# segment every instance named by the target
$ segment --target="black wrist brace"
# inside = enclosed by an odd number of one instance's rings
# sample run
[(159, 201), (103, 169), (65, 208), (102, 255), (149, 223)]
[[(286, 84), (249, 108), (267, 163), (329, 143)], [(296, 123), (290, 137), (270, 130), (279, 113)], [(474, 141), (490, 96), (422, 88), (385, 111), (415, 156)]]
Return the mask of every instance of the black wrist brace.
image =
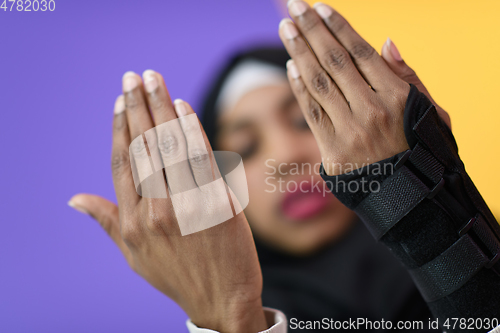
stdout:
[(387, 245), (409, 270), (418, 288), (436, 317), (443, 319), (452, 316), (482, 318), (500, 318), (500, 231), (500, 227), (469, 177), (459, 156), (455, 140), (450, 130), (438, 115), (435, 108), (425, 95), (419, 92), (412, 84), (404, 112), (404, 131), (410, 150), (346, 174), (335, 176), (326, 175), (322, 165), (320, 172), (333, 194), (344, 204), (358, 214), (374, 237)]

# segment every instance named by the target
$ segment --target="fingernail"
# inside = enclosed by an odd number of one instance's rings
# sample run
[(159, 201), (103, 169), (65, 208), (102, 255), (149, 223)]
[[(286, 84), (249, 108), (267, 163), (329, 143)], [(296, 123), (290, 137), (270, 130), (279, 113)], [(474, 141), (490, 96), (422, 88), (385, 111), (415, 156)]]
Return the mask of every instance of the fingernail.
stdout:
[(297, 29), (291, 19), (287, 18), (284, 18), (280, 23), (279, 29), (283, 31), (283, 34), (285, 38), (291, 40), (297, 37), (299, 33)]
[(386, 44), (388, 47), (393, 58), (397, 61), (401, 61), (403, 60), (397, 48), (390, 38), (388, 38), (386, 42)]
[(286, 66), (291, 75), (293, 79), (297, 79), (301, 76), (299, 71), (296, 65), (292, 59), (291, 59), (287, 61)]
[(123, 91), (125, 92), (129, 92), (136, 88), (138, 84), (137, 80), (136, 75), (134, 72), (130, 71), (128, 72), (126, 72), (123, 77)]
[(318, 14), (322, 19), (326, 19), (332, 15), (333, 11), (331, 7), (324, 4), (320, 2), (318, 2), (314, 4), (314, 8)]
[(143, 74), (143, 78), (146, 91), (150, 93), (151, 93), (157, 89), (158, 85), (158, 81), (156, 75), (156, 73), (152, 70), (145, 70)]
[(125, 111), (125, 104), (124, 97), (125, 96), (121, 95), (116, 99), (114, 109), (114, 114), (118, 115), (124, 111)]
[(292, 1), (288, 3), (288, 6), (289, 12), (292, 16), (296, 16), (296, 17), (300, 16), (305, 13), (309, 6), (308, 5), (308, 4), (303, 1)]
[(180, 99), (176, 99), (174, 102), (174, 104), (175, 110), (178, 116), (179, 117), (186, 116), (188, 113), (188, 111), (184, 101)]
[(68, 203), (69, 206), (80, 212), (84, 214), (89, 215), (89, 212), (83, 208), (76, 205), (70, 200)]

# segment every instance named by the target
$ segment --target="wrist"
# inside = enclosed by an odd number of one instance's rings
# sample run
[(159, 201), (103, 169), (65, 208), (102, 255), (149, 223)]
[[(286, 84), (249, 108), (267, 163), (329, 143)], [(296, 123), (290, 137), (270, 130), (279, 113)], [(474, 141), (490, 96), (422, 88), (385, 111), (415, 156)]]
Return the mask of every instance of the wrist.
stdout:
[(212, 330), (223, 333), (230, 333), (234, 332), (243, 333), (254, 333), (263, 331), (269, 328), (266, 319), (262, 305), (261, 299), (260, 298), (252, 302), (241, 304), (243, 303), (226, 303), (219, 308), (211, 306), (206, 308), (202, 314), (191, 317), (191, 321), (198, 327)]

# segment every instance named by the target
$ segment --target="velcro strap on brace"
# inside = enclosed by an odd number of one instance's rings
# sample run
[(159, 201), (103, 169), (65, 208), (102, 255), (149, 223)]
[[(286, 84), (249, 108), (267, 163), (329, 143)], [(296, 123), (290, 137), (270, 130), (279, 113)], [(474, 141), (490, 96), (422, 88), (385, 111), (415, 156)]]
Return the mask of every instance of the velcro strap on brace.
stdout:
[[(414, 150), (408, 150), (395, 165), (396, 172), (382, 183), (378, 192), (373, 192), (356, 207), (355, 211), (361, 219), (368, 221), (367, 226), (374, 238), (379, 240), (406, 215), (414, 208), (425, 198), (431, 199), (443, 188), (444, 180), (442, 177), (444, 172), (444, 167), (427, 152), (417, 144)], [(408, 161), (418, 169), (422, 174), (427, 176), (430, 180), (425, 183), (406, 164)]]
[[(409, 150), (348, 173), (336, 176), (328, 176), (321, 165), (320, 173), (334, 195), (345, 205), (358, 214), (374, 237), (389, 246), (411, 270), (411, 274), (426, 301), (434, 301), (447, 296), (466, 284), (479, 270), (489, 269), (500, 276), (500, 226), (470, 179), (458, 154), (458, 148), (451, 131), (439, 116), (432, 102), (414, 86), (411, 85), (404, 113), (404, 130)], [(375, 183), (380, 185), (376, 191), (370, 187), (370, 191), (358, 190), (364, 183)], [(439, 243), (440, 239), (428, 239), (434, 235), (433, 229), (437, 232), (436, 237), (444, 237), (440, 248), (429, 248)], [(393, 173), (387, 173), (385, 167), (388, 163), (392, 167)], [(384, 173), (379, 173), (380, 167), (384, 164)], [(427, 214), (437, 214), (435, 219)], [(424, 248), (418, 248), (421, 243)]]
[[(381, 184), (380, 191), (372, 193), (357, 206), (355, 211), (360, 218), (365, 221), (370, 221), (366, 225), (374, 238), (378, 240), (382, 237), (425, 198), (430, 192), (429, 188), (405, 166), (396, 169), (396, 172)], [(404, 195), (400, 195), (403, 188)]]
[(482, 215), (478, 212), (473, 218), (453, 197), (446, 189), (444, 175), (445, 167), (418, 143), (413, 150), (409, 150), (395, 163), (395, 172), (382, 183), (379, 192), (373, 192), (364, 199), (354, 210), (365, 222), (372, 235), (379, 240), (424, 199), (435, 200), (454, 218), (462, 221), (458, 231), (459, 239), (440, 255), (422, 266), (409, 271), (426, 302), (434, 301), (450, 294), (462, 286), (483, 267), (491, 268), (500, 276), (500, 243), (494, 232)]
[[(473, 236), (465, 233), (456, 242), (440, 255), (431, 261), (416, 269), (410, 270), (410, 273), (423, 297), (428, 303), (437, 300), (450, 294), (461, 287), (483, 267), (489, 268), (497, 263), (498, 257), (498, 251), (493, 259), (483, 252), (479, 244), (475, 241)], [(482, 217), (478, 215), (478, 218), (474, 218), (473, 224), (480, 228), (484, 228), (486, 223)]]

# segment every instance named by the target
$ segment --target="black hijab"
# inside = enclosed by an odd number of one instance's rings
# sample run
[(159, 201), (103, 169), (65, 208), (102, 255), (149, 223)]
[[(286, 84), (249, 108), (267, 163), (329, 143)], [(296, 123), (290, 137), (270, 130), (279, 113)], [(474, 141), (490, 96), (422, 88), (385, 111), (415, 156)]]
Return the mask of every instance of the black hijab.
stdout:
[[(309, 256), (299, 258), (285, 253), (263, 243), (257, 237), (255, 240), (264, 279), (263, 293), (262, 297), (264, 306), (275, 308), (284, 312), (289, 322), (289, 328), (294, 332), (318, 332), (314, 329), (293, 329), (301, 321), (321, 321), (325, 318), (341, 321), (355, 320), (362, 318), (373, 321), (390, 320), (394, 323), (399, 320), (422, 320), (425, 329), (417, 332), (427, 332), (428, 322), (432, 316), (426, 304), (418, 292), (407, 272), (385, 247), (375, 242), (361, 221), (356, 221), (354, 225), (342, 239), (324, 248), (319, 252)], [(216, 102), (227, 77), (237, 65), (246, 60), (255, 60), (285, 68), (289, 56), (283, 47), (259, 47), (239, 53), (233, 57), (216, 78), (205, 98), (202, 108), (201, 122), (215, 151), (215, 139), (217, 131), (217, 117)], [(383, 332), (383, 329), (360, 329), (361, 332)]]

